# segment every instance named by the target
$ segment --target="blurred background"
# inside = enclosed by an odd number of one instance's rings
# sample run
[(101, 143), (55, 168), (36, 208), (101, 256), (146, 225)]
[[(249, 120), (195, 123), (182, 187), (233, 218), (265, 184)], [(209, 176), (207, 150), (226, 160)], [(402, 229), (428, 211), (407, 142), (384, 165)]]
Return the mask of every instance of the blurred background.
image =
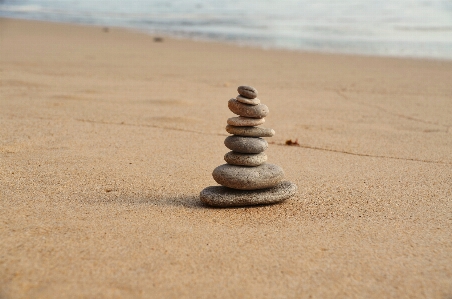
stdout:
[(220, 0), (137, 0), (133, 1), (113, 0), (0, 0), (0, 17), (4, 17), (132, 28), (154, 34), (160, 34), (197, 39), (224, 41), (266, 48), (277, 48), (297, 50), (372, 55), (452, 59), (452, 0), (395, 0), (391, 1), (371, 0), (263, 0), (256, 1)]

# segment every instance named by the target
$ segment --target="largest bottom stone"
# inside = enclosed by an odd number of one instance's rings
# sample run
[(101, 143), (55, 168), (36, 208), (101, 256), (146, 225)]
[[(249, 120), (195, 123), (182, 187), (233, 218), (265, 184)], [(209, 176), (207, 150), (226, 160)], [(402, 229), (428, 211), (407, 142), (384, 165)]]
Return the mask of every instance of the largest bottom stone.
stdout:
[(221, 207), (244, 206), (270, 204), (281, 202), (293, 196), (297, 192), (297, 187), (295, 184), (288, 181), (283, 181), (274, 187), (266, 189), (254, 190), (239, 190), (221, 186), (209, 186), (201, 191), (200, 196), (201, 201), (206, 204), (212, 206)]

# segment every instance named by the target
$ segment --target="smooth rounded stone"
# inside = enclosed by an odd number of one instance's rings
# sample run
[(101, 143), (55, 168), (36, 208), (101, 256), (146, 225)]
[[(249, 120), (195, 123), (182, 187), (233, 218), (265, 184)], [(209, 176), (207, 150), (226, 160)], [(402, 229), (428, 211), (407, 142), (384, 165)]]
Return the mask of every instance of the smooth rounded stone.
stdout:
[(244, 117), (238, 116), (240, 117), (233, 117), (228, 119), (227, 122), (229, 125), (236, 126), (240, 126), (238, 127), (245, 126), (257, 126), (262, 124), (265, 123), (265, 118), (259, 118), (261, 119), (256, 118), (252, 118)]
[(256, 154), (260, 153), (264, 151), (268, 148), (268, 144), (266, 140), (258, 137), (251, 137), (233, 136), (229, 136), (225, 139), (224, 143), (226, 147), (233, 151), (241, 153)]
[(284, 172), (282, 168), (273, 164), (265, 164), (267, 163), (254, 167), (250, 167), (225, 164), (219, 166), (214, 169), (212, 176), (217, 183), (223, 186), (235, 189), (246, 190), (254, 190), (274, 187), (284, 179)]
[(251, 105), (256, 105), (260, 104), (260, 100), (256, 98), (252, 99), (247, 98), (240, 95), (239, 94), (236, 98), (236, 100), (242, 103), (248, 104)]
[(254, 88), (250, 86), (239, 86), (237, 90), (239, 94), (247, 98), (252, 99), (256, 98), (258, 93), (258, 91)]
[(273, 129), (261, 127), (245, 126), (240, 126), (242, 127), (227, 125), (226, 127), (226, 131), (231, 134), (242, 136), (255, 137), (271, 137), (275, 135), (275, 131)]
[(240, 116), (254, 118), (262, 118), (268, 115), (269, 111), (268, 107), (264, 104), (252, 105), (245, 104), (240, 102), (235, 99), (230, 99), (228, 102), (228, 108), (234, 113)]
[(272, 188), (256, 190), (238, 190), (229, 188), (222, 186), (209, 186), (201, 191), (200, 196), (201, 201), (205, 204), (216, 207), (226, 207), (243, 206), (258, 205), (279, 203), (295, 195), (297, 191), (297, 187), (295, 184), (288, 181), (283, 181)]
[(250, 166), (258, 166), (266, 162), (267, 160), (267, 156), (264, 152), (257, 154), (247, 154), (239, 153), (233, 151), (227, 152), (224, 157), (224, 160), (229, 164), (235, 165)]

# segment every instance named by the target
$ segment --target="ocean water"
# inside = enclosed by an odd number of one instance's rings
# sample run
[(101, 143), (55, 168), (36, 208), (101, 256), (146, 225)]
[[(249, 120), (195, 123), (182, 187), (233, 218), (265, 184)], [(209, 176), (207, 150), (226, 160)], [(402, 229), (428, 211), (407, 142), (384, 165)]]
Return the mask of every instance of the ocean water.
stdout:
[(372, 0), (262, 0), (249, 1), (229, 0), (137, 0), (133, 1), (109, 0), (0, 0), (0, 16), (16, 18), (134, 28), (153, 34), (157, 33), (192, 38), (224, 41), (267, 48), (277, 48), (306, 51), (314, 51), (371, 55), (432, 58), (437, 59), (452, 59), (452, 0), (394, 0), (390, 1)]

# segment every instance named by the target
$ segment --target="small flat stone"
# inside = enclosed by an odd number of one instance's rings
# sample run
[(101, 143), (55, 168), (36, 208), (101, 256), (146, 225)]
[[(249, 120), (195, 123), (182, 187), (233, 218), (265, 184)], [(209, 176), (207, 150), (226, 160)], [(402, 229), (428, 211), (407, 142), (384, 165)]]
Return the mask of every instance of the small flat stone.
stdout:
[(267, 163), (254, 167), (250, 167), (225, 164), (219, 166), (214, 169), (212, 176), (217, 183), (223, 186), (235, 189), (246, 190), (254, 190), (275, 187), (284, 177), (284, 172), (281, 167), (273, 164), (265, 164)]
[(261, 127), (245, 126), (235, 126), (227, 125), (226, 127), (226, 131), (231, 134), (242, 136), (255, 137), (271, 137), (275, 135), (275, 131), (273, 129)]
[(235, 99), (230, 99), (228, 102), (228, 108), (234, 113), (240, 116), (254, 118), (262, 118), (268, 115), (269, 111), (268, 107), (264, 104), (252, 105), (245, 104), (240, 102)]
[(256, 154), (260, 153), (264, 151), (268, 148), (268, 144), (266, 140), (258, 137), (251, 137), (233, 136), (229, 136), (225, 139), (224, 143), (226, 147), (233, 151), (241, 153)]
[(261, 119), (244, 117), (238, 116), (240, 117), (233, 117), (228, 119), (227, 122), (229, 125), (236, 126), (257, 126), (262, 124), (265, 122), (265, 118), (259, 118)]
[(257, 154), (247, 154), (239, 153), (232, 151), (229, 152), (224, 155), (224, 159), (228, 164), (246, 166), (258, 166), (266, 162), (267, 160), (267, 156), (264, 152)]
[(254, 88), (250, 86), (239, 86), (237, 90), (239, 94), (247, 98), (252, 99), (256, 98), (258, 93), (258, 91)]
[(295, 184), (288, 181), (284, 181), (272, 188), (256, 190), (238, 190), (229, 188), (222, 186), (210, 186), (202, 190), (200, 194), (200, 199), (204, 204), (216, 207), (224, 207), (245, 206), (269, 204), (279, 203), (295, 195), (297, 191), (297, 187)]
[(236, 98), (236, 100), (242, 103), (252, 105), (256, 105), (260, 104), (260, 100), (256, 98), (252, 99), (247, 98), (240, 95), (239, 94)]

